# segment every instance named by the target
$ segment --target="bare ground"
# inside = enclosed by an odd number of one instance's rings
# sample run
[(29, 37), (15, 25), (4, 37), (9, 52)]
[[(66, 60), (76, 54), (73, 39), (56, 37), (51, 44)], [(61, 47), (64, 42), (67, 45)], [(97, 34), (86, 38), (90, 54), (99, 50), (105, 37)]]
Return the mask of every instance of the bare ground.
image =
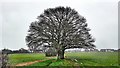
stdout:
[(27, 66), (31, 65), (35, 63), (41, 62), (51, 59), (56, 57), (47, 57), (47, 59), (45, 60), (39, 60), (28, 62), (21, 63), (14, 65), (17, 66)]
[(26, 66), (39, 62), (43, 62), (45, 60), (38, 60), (29, 62), (20, 63), (14, 66)]

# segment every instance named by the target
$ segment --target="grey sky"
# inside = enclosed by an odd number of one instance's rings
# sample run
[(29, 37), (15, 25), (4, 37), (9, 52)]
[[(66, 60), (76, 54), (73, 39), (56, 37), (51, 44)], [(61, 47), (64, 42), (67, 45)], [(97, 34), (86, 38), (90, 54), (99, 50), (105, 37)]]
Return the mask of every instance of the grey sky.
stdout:
[(30, 0), (30, 2), (26, 1), (23, 2), (23, 0), (21, 1), (15, 2), (15, 0), (14, 0), (10, 2), (7, 0), (0, 4), (0, 49), (3, 48), (16, 49), (23, 48), (27, 48), (25, 41), (25, 36), (27, 35), (27, 31), (29, 28), (30, 23), (36, 20), (36, 17), (41, 14), (44, 10), (45, 9), (49, 8), (53, 8), (57, 6), (68, 6), (75, 9), (80, 15), (84, 16), (87, 20), (88, 26), (91, 30), (90, 32), (96, 40), (95, 44), (97, 48), (118, 48), (118, 0), (105, 0), (107, 1), (101, 0), (91, 0), (90, 2), (85, 0), (77, 0), (79, 1), (71, 0), (41, 0), (37, 2), (37, 0), (33, 2), (34, 1)]

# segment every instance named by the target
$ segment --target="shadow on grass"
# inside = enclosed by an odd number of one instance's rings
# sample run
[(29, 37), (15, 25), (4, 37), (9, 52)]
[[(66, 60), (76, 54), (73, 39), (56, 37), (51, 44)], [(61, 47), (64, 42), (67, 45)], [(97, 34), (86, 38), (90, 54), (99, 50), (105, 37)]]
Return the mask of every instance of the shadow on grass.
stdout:
[(116, 66), (73, 66), (75, 67), (71, 66), (48, 66), (50, 67), (42, 66), (22, 66), (18, 67), (7, 67), (10, 68), (120, 68), (120, 67)]

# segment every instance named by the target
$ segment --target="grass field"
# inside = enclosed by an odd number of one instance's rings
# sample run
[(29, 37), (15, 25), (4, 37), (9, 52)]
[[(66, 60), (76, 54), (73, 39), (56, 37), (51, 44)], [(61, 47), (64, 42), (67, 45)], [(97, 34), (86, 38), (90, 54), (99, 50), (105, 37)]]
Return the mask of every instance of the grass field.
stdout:
[(65, 57), (66, 56), (64, 60), (56, 60), (56, 57), (52, 57), (52, 58), (45, 57), (43, 53), (40, 54), (36, 53), (38, 54), (33, 53), (29, 54), (10, 54), (9, 57), (9, 61), (8, 63), (13, 66), (20, 63), (32, 61), (39, 60), (45, 60), (45, 61), (32, 64), (33, 65), (29, 65), (29, 67), (30, 68), (30, 66), (43, 66), (47, 67), (56, 66), (60, 67), (61, 66), (72, 66), (70, 67), (79, 66), (118, 66), (118, 53), (116, 52), (75, 52), (73, 53), (65, 53)]
[(38, 60), (43, 60), (47, 58), (43, 55), (45, 54), (32, 53), (28, 53), (30, 54), (9, 54), (9, 59), (8, 64), (13, 65), (17, 65), (15, 64), (26, 62)]

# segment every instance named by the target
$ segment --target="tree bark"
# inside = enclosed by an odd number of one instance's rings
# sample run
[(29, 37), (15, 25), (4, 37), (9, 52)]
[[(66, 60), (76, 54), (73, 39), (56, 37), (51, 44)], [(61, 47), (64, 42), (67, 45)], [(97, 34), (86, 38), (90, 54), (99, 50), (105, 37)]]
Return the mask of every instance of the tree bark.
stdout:
[(59, 50), (58, 52), (57, 59), (64, 59), (64, 50)]

